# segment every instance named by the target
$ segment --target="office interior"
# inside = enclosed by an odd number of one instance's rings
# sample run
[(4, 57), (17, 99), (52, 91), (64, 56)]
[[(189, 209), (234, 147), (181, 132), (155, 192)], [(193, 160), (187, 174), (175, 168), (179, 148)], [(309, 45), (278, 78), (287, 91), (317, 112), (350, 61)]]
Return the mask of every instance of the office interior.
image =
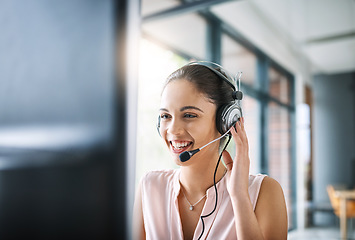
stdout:
[[(172, 163), (156, 128), (160, 96), (165, 79), (174, 70), (190, 61), (205, 60), (219, 63), (234, 76), (239, 70), (243, 72), (241, 86), (244, 96), (242, 103), (250, 147), (251, 173), (264, 173), (276, 179), (283, 187), (288, 211), (289, 239), (343, 239), (340, 220), (326, 187), (332, 186), (337, 190), (355, 190), (355, 1), (349, 0), (164, 0), (40, 1), (2, 0), (0, 6), (0, 125), (0, 239), (17, 239), (25, 236), (37, 239), (61, 239), (65, 237), (84, 239), (131, 239), (131, 221), (135, 189), (142, 176), (149, 170), (178, 167)], [(355, 239), (354, 216), (347, 219), (347, 239)]]

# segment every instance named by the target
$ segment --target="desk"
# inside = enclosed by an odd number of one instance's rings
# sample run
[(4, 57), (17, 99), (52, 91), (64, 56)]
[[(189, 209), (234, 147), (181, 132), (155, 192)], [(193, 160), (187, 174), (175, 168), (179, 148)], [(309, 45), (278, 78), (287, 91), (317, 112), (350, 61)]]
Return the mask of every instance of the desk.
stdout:
[(347, 227), (346, 208), (347, 203), (346, 205), (348, 199), (355, 199), (355, 190), (335, 190), (335, 193), (336, 197), (339, 197), (340, 203), (340, 223), (341, 239), (343, 240), (347, 239)]

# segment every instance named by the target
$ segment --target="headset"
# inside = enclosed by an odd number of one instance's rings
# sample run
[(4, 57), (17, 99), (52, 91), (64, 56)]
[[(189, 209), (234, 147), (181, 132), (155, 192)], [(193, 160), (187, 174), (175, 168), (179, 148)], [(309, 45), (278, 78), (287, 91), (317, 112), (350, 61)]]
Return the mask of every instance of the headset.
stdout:
[[(242, 75), (242, 72), (238, 72), (234, 78), (226, 71), (223, 67), (216, 63), (207, 61), (197, 61), (191, 62), (182, 67), (196, 65), (203, 66), (207, 68), (218, 76), (222, 80), (227, 83), (231, 87), (233, 100), (229, 104), (223, 105), (217, 110), (216, 119), (216, 126), (218, 131), (223, 135), (242, 117), (242, 109), (239, 101), (243, 99), (243, 94), (240, 90), (240, 79)], [(158, 116), (157, 126), (157, 130), (160, 136), (160, 116)], [(232, 133), (228, 133), (229, 137)]]

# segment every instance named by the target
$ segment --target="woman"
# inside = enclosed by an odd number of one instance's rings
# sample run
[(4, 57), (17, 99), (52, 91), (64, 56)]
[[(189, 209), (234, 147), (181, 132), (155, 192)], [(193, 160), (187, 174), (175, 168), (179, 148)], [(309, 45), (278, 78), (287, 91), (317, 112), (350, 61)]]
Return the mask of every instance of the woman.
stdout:
[[(211, 142), (224, 134), (216, 123), (220, 121), (220, 108), (236, 101), (231, 79), (219, 68), (209, 66), (202, 61), (184, 66), (169, 76), (162, 92), (159, 122), (159, 133), (167, 146), (176, 164), (181, 167), (177, 170), (170, 170), (154, 171), (147, 174), (142, 180), (136, 195), (134, 218), (134, 239), (274, 239), (287, 239), (287, 215), (283, 192), (278, 182), (264, 175), (249, 175), (249, 168), (250, 162), (248, 153), (249, 149), (247, 136), (244, 127), (244, 117), (229, 129), (236, 146), (236, 155), (233, 161), (229, 153), (223, 149), (222, 153), (224, 164), (219, 164), (220, 154), (219, 149), (224, 146), (224, 140)], [(183, 152), (200, 148), (212, 142), (186, 161), (181, 161), (180, 157)]]

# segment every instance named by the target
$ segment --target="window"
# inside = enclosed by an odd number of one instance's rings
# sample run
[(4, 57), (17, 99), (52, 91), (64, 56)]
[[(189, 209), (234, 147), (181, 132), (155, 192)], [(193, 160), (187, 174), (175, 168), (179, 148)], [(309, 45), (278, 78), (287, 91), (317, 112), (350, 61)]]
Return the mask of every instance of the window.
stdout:
[(137, 143), (136, 178), (136, 184), (137, 184), (146, 171), (168, 168), (174, 168), (176, 167), (171, 158), (162, 139), (160, 137), (157, 131), (156, 124), (158, 116), (158, 111), (160, 103), (160, 96), (165, 80), (168, 76), (171, 73), (186, 62), (185, 60), (172, 52), (163, 48), (158, 45), (144, 39), (142, 39), (140, 45), (140, 61), (139, 65), (138, 96), (138, 110)]
[(222, 66), (230, 72), (230, 73), (235, 75), (239, 71), (243, 72), (242, 78), (244, 83), (251, 85), (253, 85), (256, 78), (255, 74), (256, 72), (256, 58), (255, 54), (251, 52), (235, 41), (226, 35), (222, 35)]
[(273, 102), (269, 102), (268, 107), (268, 171), (268, 175), (278, 181), (282, 187), (285, 196), (288, 213), (289, 221), (289, 227), (292, 228), (292, 215), (293, 213), (292, 202), (294, 199), (292, 197), (292, 183), (291, 179), (292, 173), (291, 150), (292, 146), (291, 131), (291, 121), (290, 112), (286, 108), (279, 105)]
[(268, 74), (269, 76), (269, 92), (270, 96), (271, 96), (286, 104), (290, 104), (291, 102), (291, 93), (290, 82), (288, 78), (283, 74), (279, 71), (278, 72), (275, 68), (271, 67)]
[(250, 165), (250, 173), (255, 174), (260, 173), (260, 153), (261, 155), (260, 148), (260, 140), (261, 130), (259, 122), (260, 122), (260, 102), (253, 98), (245, 94), (244, 93), (244, 98), (242, 102), (243, 115), (245, 119), (245, 128), (248, 138), (249, 147)]

